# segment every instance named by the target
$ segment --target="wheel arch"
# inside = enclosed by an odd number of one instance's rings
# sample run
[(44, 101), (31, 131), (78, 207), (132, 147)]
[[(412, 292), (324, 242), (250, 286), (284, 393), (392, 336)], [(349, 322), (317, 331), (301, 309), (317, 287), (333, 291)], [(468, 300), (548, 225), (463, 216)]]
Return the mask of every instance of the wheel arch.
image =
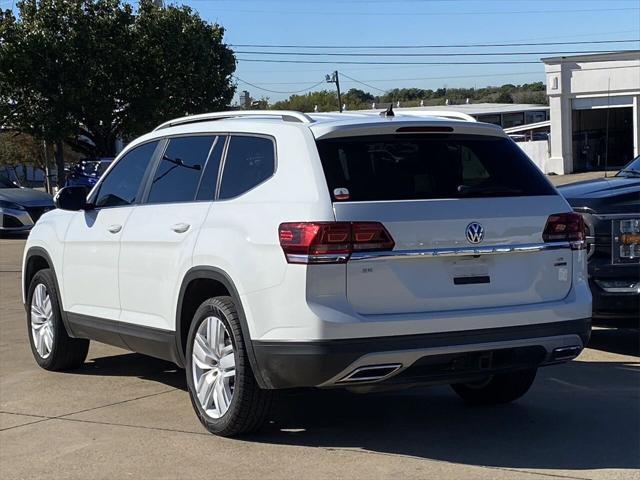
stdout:
[(256, 358), (243, 306), (235, 284), (231, 278), (225, 271), (215, 267), (205, 266), (197, 266), (188, 270), (183, 279), (179, 292), (176, 313), (176, 327), (175, 331), (176, 345), (181, 367), (185, 365), (186, 338), (192, 319), (193, 314), (200, 304), (190, 304), (185, 301), (197, 287), (200, 281), (206, 290), (206, 298), (201, 294), (195, 297), (204, 300), (212, 296), (227, 295), (231, 297), (237, 309), (245, 347), (256, 381), (261, 388), (266, 388)]
[(67, 333), (70, 333), (66, 312), (63, 305), (63, 301), (58, 279), (54, 264), (48, 252), (42, 247), (34, 246), (29, 248), (25, 254), (23, 270), (23, 277), (24, 307), (27, 312), (29, 307), (27, 303), (29, 287), (33, 278), (38, 271), (49, 268), (52, 271), (56, 289), (58, 293), (58, 302), (60, 306), (62, 320)]

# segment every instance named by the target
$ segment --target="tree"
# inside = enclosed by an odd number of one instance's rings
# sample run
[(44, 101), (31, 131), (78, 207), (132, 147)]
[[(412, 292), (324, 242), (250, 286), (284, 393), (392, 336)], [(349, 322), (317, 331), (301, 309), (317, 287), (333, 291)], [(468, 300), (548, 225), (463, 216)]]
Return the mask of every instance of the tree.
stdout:
[(372, 103), (375, 101), (375, 97), (371, 94), (360, 89), (352, 88), (342, 96), (342, 100), (344, 104), (346, 104), (348, 109), (352, 110), (359, 109), (363, 109), (370, 108)]
[(236, 89), (230, 80), (235, 68), (235, 56), (223, 42), (224, 28), (204, 21), (188, 7), (157, 8), (150, 0), (141, 0), (137, 13), (119, 0), (23, 0), (17, 3), (20, 14), (17, 19), (7, 10), (0, 18), (0, 119), (10, 117), (6, 122), (13, 129), (31, 134), (55, 145), (59, 184), (64, 181), (64, 141), (92, 155), (114, 155), (116, 138), (132, 138), (173, 117), (222, 109), (229, 104)]
[(496, 103), (514, 103), (512, 95), (507, 91), (503, 91), (498, 94), (498, 95), (495, 100)]
[(292, 95), (286, 100), (275, 102), (271, 107), (278, 110), (292, 110), (304, 112), (313, 112), (317, 105), (319, 111), (338, 111), (338, 106), (337, 95), (334, 91), (321, 90), (323, 91), (312, 92), (302, 95)]

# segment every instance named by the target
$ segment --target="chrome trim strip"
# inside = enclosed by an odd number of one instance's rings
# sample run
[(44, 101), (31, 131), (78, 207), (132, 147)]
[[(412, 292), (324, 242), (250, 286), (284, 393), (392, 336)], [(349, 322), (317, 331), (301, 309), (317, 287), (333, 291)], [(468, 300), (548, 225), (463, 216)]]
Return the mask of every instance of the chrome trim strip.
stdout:
[(471, 248), (467, 247), (443, 249), (410, 250), (367, 252), (354, 252), (351, 256), (351, 261), (360, 261), (364, 260), (414, 258), (417, 257), (441, 257), (464, 256), (492, 255), (510, 253), (524, 253), (563, 249), (579, 249), (584, 248), (584, 242), (550, 242), (546, 243), (522, 244), (491, 246)]
[(610, 220), (623, 219), (621, 220), (628, 219), (635, 219), (640, 218), (640, 213), (625, 213), (623, 214), (594, 214), (593, 216), (600, 220)]
[(290, 263), (299, 264), (310, 264), (333, 263), (344, 263), (349, 259), (349, 254), (319, 254), (315, 255), (297, 254), (286, 254), (287, 261)]
[[(396, 373), (403, 365), (399, 363), (393, 363), (391, 364), (375, 365), (360, 367), (352, 371), (352, 372), (335, 383), (364, 382), (378, 381), (386, 379)], [(381, 369), (392, 369), (391, 371), (383, 375), (373, 375), (365, 377), (351, 378), (355, 375), (363, 371), (379, 370)]]

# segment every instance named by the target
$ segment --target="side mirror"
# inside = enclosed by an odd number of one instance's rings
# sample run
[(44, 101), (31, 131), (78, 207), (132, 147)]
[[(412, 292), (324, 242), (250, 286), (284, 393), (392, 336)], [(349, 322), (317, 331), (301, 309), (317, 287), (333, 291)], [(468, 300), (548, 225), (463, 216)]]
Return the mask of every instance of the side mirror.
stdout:
[(59, 190), (54, 197), (53, 200), (56, 207), (63, 210), (75, 211), (84, 210), (88, 210), (90, 206), (87, 202), (86, 199), (88, 192), (86, 186), (68, 186)]

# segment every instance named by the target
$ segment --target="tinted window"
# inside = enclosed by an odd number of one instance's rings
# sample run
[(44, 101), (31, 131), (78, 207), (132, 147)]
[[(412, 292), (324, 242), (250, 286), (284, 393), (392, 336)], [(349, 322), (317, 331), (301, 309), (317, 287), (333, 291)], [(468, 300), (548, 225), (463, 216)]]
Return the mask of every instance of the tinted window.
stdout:
[(231, 136), (224, 167), (219, 198), (223, 199), (237, 196), (251, 189), (273, 175), (275, 167), (275, 161), (274, 144), (272, 140), (262, 137), (238, 136)]
[(129, 205), (135, 202), (137, 197), (144, 174), (157, 146), (158, 142), (151, 142), (134, 148), (118, 161), (114, 167), (104, 179), (99, 188), (95, 203), (96, 207), (103, 207)]
[(550, 195), (555, 193), (540, 171), (509, 138), (467, 135), (435, 135), (411, 136), (389, 135), (373, 137), (356, 137), (322, 140), (318, 142), (318, 148), (331, 195), (337, 187), (349, 189), (349, 201), (397, 200), (533, 195)]
[(201, 179), (197, 196), (197, 200), (213, 200), (215, 197), (215, 192), (221, 159), (226, 137), (220, 135), (216, 140), (212, 151), (207, 161), (204, 172)]
[(147, 202), (152, 203), (160, 203), (194, 201), (199, 182), (215, 137), (207, 136), (177, 137), (170, 140), (165, 152), (159, 163), (153, 178)]

